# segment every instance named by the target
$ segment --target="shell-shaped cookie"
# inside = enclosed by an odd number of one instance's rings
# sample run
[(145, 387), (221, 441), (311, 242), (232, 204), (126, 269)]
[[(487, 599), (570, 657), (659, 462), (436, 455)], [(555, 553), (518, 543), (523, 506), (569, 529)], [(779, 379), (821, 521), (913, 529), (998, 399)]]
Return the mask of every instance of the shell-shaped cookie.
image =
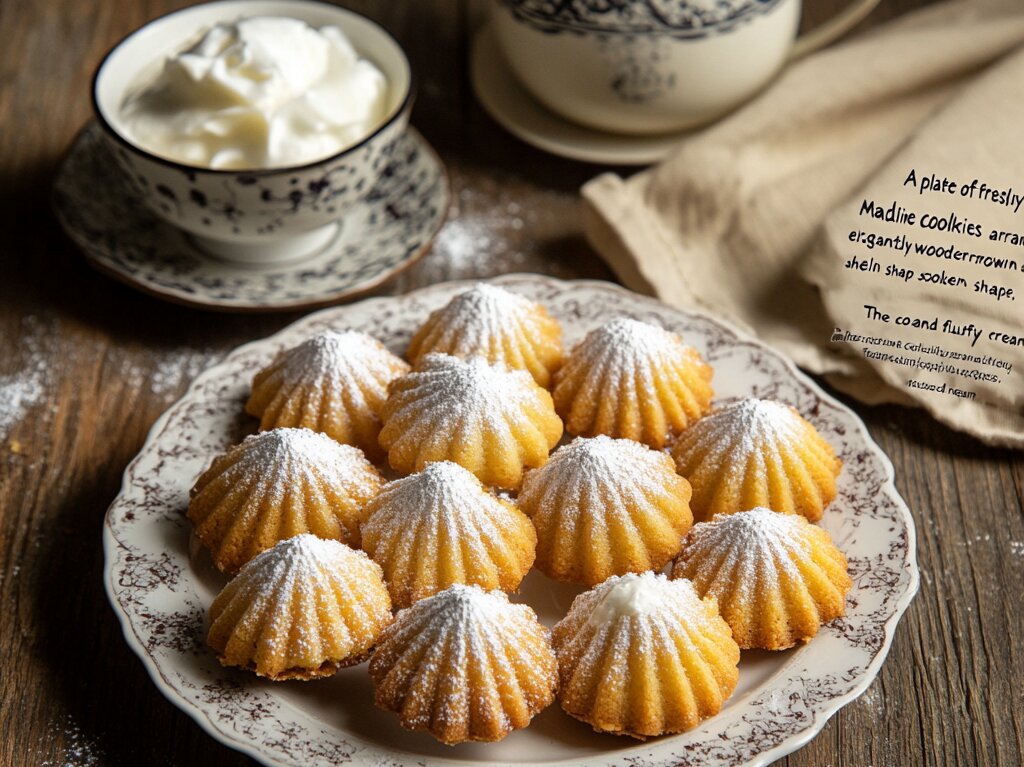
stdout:
[(429, 463), (421, 472), (389, 483), (367, 507), (368, 518), (361, 528), (363, 549), (383, 568), (393, 602), (398, 607), (405, 607), (418, 600), (432, 595), (454, 584), (472, 584), (490, 590), (514, 591), (532, 566), (537, 536), (529, 519), (513, 505), (490, 494), (473, 474), (453, 462)]
[(250, 561), (224, 588), (210, 607), (211, 627), (207, 639), (223, 665), (244, 668), (272, 680), (311, 679), (334, 674), (339, 668), (363, 661), (385, 626), (392, 622), (390, 602), (380, 568), (364, 554), (340, 543), (305, 534), (284, 540)]
[(542, 466), (562, 434), (562, 423), (554, 411), (550, 394), (536, 383), (527, 372), (489, 365), (483, 358), (462, 359), (446, 354), (427, 354), (412, 372), (394, 381), (382, 411), (384, 425), (380, 434), (380, 444), (387, 450), (390, 465), (399, 472), (408, 473), (420, 470), (430, 462), (450, 460), (466, 468), (486, 484), (504, 488), (516, 488), (521, 481), (524, 468)]
[(500, 740), (513, 730), (526, 727), (534, 715), (553, 702), (558, 677), (556, 661), (545, 630), (529, 607), (510, 603), (502, 591), (484, 591), (474, 586), (454, 585), (399, 612), (394, 623), (384, 631), (369, 665), (377, 707), (398, 713), (402, 727), (413, 730), (424, 730), (446, 744)]
[(341, 444), (320, 433), (305, 429), (280, 428), (252, 435), (214, 460), (193, 486), (187, 514), (200, 541), (210, 550), (215, 565), (223, 571), (233, 572), (262, 551), (287, 538), (304, 533), (357, 546), (366, 503), (379, 492), (385, 481), (358, 448)]
[(712, 599), (701, 600), (689, 582), (668, 580), (662, 574), (647, 573), (613, 577), (575, 599), (567, 616), (553, 628), (552, 638), (560, 668), (561, 686), (557, 697), (566, 713), (591, 725), (597, 731), (643, 738), (691, 729), (718, 712), (737, 684), (740, 652)]
[(323, 433), (340, 442), (357, 446), (372, 457), (383, 457), (378, 444), (380, 425), (379, 411), (387, 395), (387, 386), (393, 379), (409, 371), (409, 365), (384, 347), (380, 342), (364, 333), (353, 331), (342, 332), (324, 331), (279, 354), (271, 364), (256, 374), (245, 410), (260, 419), (260, 429), (265, 430), (281, 427), (302, 427)]
[(688, 482), (677, 474), (670, 456), (633, 441), (600, 436), (592, 438), (579, 438), (555, 451), (545, 466), (527, 473), (516, 503), (530, 517), (538, 532), (536, 567), (552, 578), (594, 585), (611, 576), (660, 568), (679, 552), (681, 540), (694, 521), (688, 505), (690, 490)]
[(562, 362), (561, 328), (543, 306), (497, 286), (480, 283), (453, 298), (447, 305), (433, 312), (412, 339), (406, 356), (416, 365), (427, 353), (438, 352), (466, 358), (480, 355), (491, 363), (529, 371), (539, 385), (547, 387), (553, 373)]
[(784, 649), (813, 638), (821, 625), (841, 616), (845, 609), (845, 598), (852, 585), (847, 569), (847, 561), (825, 530), (809, 523), (802, 516), (781, 514), (761, 508), (729, 515), (719, 515), (709, 522), (699, 523), (691, 530), (672, 569), (672, 577), (690, 579), (699, 594), (717, 599), (722, 616), (731, 627), (736, 640), (742, 648)]
[(697, 521), (707, 521), (717, 514), (728, 514), (763, 506), (778, 512), (801, 514), (813, 522), (821, 518), (825, 507), (836, 496), (836, 481), (843, 464), (829, 444), (795, 409), (775, 401), (747, 398), (715, 410), (684, 433), (672, 449), (678, 472), (690, 481), (693, 491), (691, 507)]
[(619, 317), (590, 332), (569, 354), (562, 368), (556, 373), (553, 394), (556, 410), (565, 422), (566, 430), (575, 435), (591, 436), (599, 434), (635, 440), (660, 449), (672, 435), (683, 431), (709, 409), (713, 391), (710, 384), (713, 372), (696, 350), (684, 344), (678, 335), (651, 324)]

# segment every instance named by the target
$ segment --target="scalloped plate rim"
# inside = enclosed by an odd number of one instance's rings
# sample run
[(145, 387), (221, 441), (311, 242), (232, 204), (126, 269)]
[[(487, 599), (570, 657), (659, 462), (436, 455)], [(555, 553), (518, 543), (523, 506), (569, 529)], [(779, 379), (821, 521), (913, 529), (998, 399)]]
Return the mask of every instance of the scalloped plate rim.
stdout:
[[(765, 351), (782, 362), (789, 372), (824, 402), (842, 412), (856, 425), (865, 446), (880, 460), (885, 475), (879, 489), (887, 491), (906, 527), (908, 584), (895, 601), (893, 612), (883, 625), (884, 637), (880, 648), (866, 665), (860, 680), (850, 690), (819, 705), (807, 727), (743, 763), (741, 767), (762, 767), (800, 749), (818, 735), (835, 713), (864, 693), (876, 677), (890, 650), (896, 627), (919, 590), (920, 573), (917, 561), (916, 525), (908, 506), (895, 486), (895, 471), (891, 460), (873, 439), (859, 416), (850, 408), (826, 392), (783, 353), (728, 322), (698, 310), (679, 310), (651, 297), (635, 293), (614, 283), (598, 280), (565, 280), (531, 273), (510, 273), (486, 280), (472, 279), (448, 281), (424, 287), (399, 296), (385, 296), (365, 299), (357, 304), (386, 303), (409, 296), (481, 282), (498, 283), (531, 280), (562, 289), (577, 287), (624, 293), (634, 300), (681, 313), (709, 322), (732, 334), (737, 340)], [(153, 657), (138, 639), (129, 616), (114, 593), (114, 549), (122, 546), (111, 529), (110, 514), (129, 487), (129, 480), (140, 459), (156, 441), (177, 407), (233, 358), (291, 331), (296, 325), (305, 324), (324, 312), (344, 311), (345, 307), (329, 307), (302, 317), (270, 335), (239, 345), (193, 379), (184, 395), (169, 406), (155, 421), (138, 452), (125, 468), (119, 490), (104, 517), (103, 539), (104, 559), (104, 587), (128, 645), (139, 658), (155, 685), (170, 702), (186, 714), (214, 739), (271, 767), (287, 767), (287, 763), (276, 759), (243, 738), (216, 728), (206, 710), (186, 699), (168, 683)], [(471, 767), (472, 761), (450, 759), (443, 762)]]

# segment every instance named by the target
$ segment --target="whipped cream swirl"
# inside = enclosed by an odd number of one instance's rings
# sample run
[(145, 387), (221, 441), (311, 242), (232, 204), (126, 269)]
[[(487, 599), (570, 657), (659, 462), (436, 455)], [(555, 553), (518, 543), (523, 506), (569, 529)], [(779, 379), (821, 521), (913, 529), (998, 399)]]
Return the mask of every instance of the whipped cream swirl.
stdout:
[(151, 152), (187, 164), (218, 169), (261, 169), (304, 164), (323, 159), (359, 142), (385, 121), (388, 85), (385, 76), (374, 64), (360, 57), (340, 29), (331, 25), (316, 29), (297, 19), (281, 17), (254, 17), (210, 28), (196, 43), (167, 58), (157, 76), (129, 95), (121, 109), (124, 130), (132, 141)]

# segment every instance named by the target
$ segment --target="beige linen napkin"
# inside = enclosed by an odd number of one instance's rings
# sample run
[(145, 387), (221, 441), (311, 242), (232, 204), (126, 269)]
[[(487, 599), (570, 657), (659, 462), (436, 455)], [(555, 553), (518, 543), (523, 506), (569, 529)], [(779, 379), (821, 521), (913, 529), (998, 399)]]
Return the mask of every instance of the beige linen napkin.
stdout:
[[(660, 165), (625, 180), (609, 173), (583, 186), (585, 228), (590, 241), (628, 286), (682, 308), (696, 307), (741, 325), (789, 354), (801, 367), (827, 376), (831, 383), (867, 403), (894, 402), (924, 405), (941, 421), (992, 443), (1024, 445), (1024, 412), (1020, 387), (989, 392), (987, 402), (963, 401), (951, 406), (881, 375), (849, 346), (829, 343), (837, 307), (865, 302), (843, 290), (842, 241), (850, 220), (823, 226), (830, 215), (847, 219), (867, 187), (901, 185), (909, 162), (974, 178), (996, 168), (1004, 178), (1007, 162), (1016, 167), (1018, 183), (1024, 188), (1024, 151), (1017, 142), (1024, 133), (1006, 134), (1016, 116), (1004, 106), (1024, 99), (1024, 75), (1010, 54), (1024, 43), (1024, 7), (1016, 0), (1010, 3), (954, 3), (928, 8), (792, 64), (763, 94), (728, 117), (684, 140), (677, 151)], [(955, 125), (959, 138), (983, 136), (983, 150), (957, 155), (947, 143)], [(1022, 322), (1022, 302), (993, 308), (1003, 325)]]

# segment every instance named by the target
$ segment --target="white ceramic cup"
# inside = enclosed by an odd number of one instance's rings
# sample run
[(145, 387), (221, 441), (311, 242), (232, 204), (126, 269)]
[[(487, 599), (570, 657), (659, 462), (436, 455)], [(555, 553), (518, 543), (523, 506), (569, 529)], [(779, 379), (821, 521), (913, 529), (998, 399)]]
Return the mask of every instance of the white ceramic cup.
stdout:
[[(142, 204), (167, 222), (184, 231), (203, 252), (229, 261), (253, 264), (271, 264), (297, 260), (318, 252), (337, 236), (348, 210), (368, 195), (386, 167), (396, 141), (406, 129), (413, 98), (412, 75), (408, 60), (398, 43), (377, 24), (351, 11), (317, 0), (221, 0), (188, 7), (150, 22), (118, 43), (99, 65), (93, 83), (94, 110), (115, 162)], [(338, 25), (361, 55), (374, 63), (388, 79), (386, 119), (369, 135), (349, 148), (319, 160), (297, 166), (244, 170), (222, 170), (188, 165), (160, 156), (134, 142), (121, 122), (121, 105), (142, 70), (157, 68), (166, 56), (179, 50), (182, 44), (217, 23), (230, 23), (251, 16), (291, 16), (316, 27)]]
[(752, 97), (790, 60), (833, 41), (865, 17), (881, 0), (853, 0), (845, 11), (805, 37), (797, 38), (802, 0), (572, 0), (566, 3), (549, 0), (495, 0), (493, 21), (505, 59), (518, 80), (541, 104), (568, 120), (603, 131), (626, 134), (648, 134), (675, 131), (709, 122)]

